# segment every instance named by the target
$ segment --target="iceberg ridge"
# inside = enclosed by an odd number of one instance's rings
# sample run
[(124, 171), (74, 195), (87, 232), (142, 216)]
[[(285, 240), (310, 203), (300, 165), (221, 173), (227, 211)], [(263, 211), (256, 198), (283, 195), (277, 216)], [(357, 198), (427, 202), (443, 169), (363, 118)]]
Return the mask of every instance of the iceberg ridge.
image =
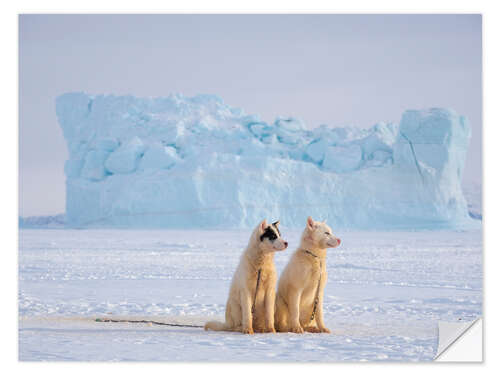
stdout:
[(74, 227), (248, 228), (264, 218), (279, 219), (287, 227), (302, 227), (308, 215), (320, 220), (327, 220), (332, 227), (350, 229), (408, 229), (460, 228), (473, 225), (461, 187), (461, 181), (470, 135), (467, 120), (452, 110), (436, 108), (421, 111), (409, 110), (404, 113), (399, 124), (380, 122), (368, 129), (328, 127), (324, 125), (309, 130), (300, 119), (280, 117), (270, 125), (255, 115), (248, 115), (241, 109), (228, 106), (218, 96), (202, 95), (187, 97), (179, 94), (156, 98), (104, 95), (91, 96), (84, 93), (68, 93), (56, 98), (56, 112), (66, 140), (70, 156), (65, 166), (67, 196), (66, 207), (67, 224)]

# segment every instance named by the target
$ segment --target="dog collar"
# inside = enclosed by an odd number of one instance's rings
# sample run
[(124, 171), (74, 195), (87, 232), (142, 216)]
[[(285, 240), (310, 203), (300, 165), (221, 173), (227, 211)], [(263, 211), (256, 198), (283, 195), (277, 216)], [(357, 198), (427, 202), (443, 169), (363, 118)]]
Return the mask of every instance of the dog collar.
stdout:
[(316, 258), (317, 258), (319, 257), (308, 250), (305, 250), (304, 248), (304, 252), (305, 252)]

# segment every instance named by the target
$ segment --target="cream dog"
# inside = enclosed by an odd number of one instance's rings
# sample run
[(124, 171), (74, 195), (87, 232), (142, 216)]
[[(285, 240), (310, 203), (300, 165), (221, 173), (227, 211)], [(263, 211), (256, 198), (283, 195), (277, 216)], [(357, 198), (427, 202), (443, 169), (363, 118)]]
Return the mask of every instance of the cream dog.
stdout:
[(269, 225), (264, 219), (255, 229), (250, 238), (248, 245), (241, 258), (232, 280), (225, 313), (225, 322), (210, 321), (205, 324), (205, 330), (228, 331), (237, 331), (248, 334), (256, 332), (275, 332), (274, 323), (275, 291), (277, 277), (274, 262), (274, 252), (287, 249), (288, 243), (281, 238), (278, 227), (279, 221)]
[(312, 332), (323, 332), (330, 333), (329, 329), (325, 327), (323, 319), (323, 298), (324, 288), (327, 280), (326, 263), (326, 256), (327, 248), (333, 248), (339, 246), (341, 241), (333, 235), (331, 228), (323, 222), (317, 222), (308, 216), (306, 227), (302, 234), (300, 246), (295, 252), (280, 276), (276, 300), (275, 319), (276, 331), (301, 333), (305, 331)]

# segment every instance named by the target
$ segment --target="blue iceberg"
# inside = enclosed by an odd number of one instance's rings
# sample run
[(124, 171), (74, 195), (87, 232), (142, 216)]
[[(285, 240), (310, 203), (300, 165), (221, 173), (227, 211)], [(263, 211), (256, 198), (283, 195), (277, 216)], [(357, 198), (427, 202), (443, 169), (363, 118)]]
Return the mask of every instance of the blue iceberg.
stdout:
[(461, 180), (470, 138), (470, 129), (466, 119), (449, 109), (407, 110), (398, 124), (380, 122), (368, 129), (327, 127), (323, 125), (311, 130), (299, 119), (280, 117), (270, 125), (255, 115), (248, 115), (241, 109), (228, 106), (218, 96), (202, 95), (187, 97), (178, 94), (157, 98), (104, 95), (91, 96), (84, 93), (67, 93), (57, 98), (55, 109), (69, 149), (69, 159), (65, 165), (67, 197), (66, 216), (68, 225), (74, 227), (195, 228), (251, 228), (263, 218), (278, 219), (287, 227), (303, 227), (307, 216), (326, 221), (334, 228), (357, 229), (432, 229), (461, 228), (476, 225), (468, 213), (467, 203), (462, 192)]

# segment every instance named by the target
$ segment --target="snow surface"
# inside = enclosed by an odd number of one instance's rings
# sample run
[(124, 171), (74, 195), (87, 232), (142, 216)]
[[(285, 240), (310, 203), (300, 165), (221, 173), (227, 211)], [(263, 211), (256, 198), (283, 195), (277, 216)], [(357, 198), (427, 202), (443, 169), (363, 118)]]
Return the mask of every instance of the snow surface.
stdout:
[[(329, 252), (327, 264), (329, 275), (324, 301), (325, 321), (333, 334), (258, 334), (251, 336), (234, 333), (206, 332), (198, 328), (180, 328), (121, 323), (97, 323), (94, 318), (102, 317), (141, 319), (201, 325), (208, 320), (223, 318), (229, 283), (250, 233), (244, 230), (220, 231), (159, 230), (42, 230), (21, 229), (19, 239), (19, 359), (25, 361), (118, 361), (294, 361), (429, 361), (435, 356), (438, 343), (437, 320), (453, 322), (473, 320), (482, 314), (482, 234), (480, 230), (464, 231), (377, 232), (335, 231), (342, 240), (341, 247)], [(292, 245), (290, 249), (275, 256), (278, 273), (283, 269), (299, 239), (300, 231), (283, 228), (282, 233)]]
[(265, 217), (277, 217), (287, 226), (299, 228), (307, 216), (326, 220), (335, 227), (364, 229), (465, 228), (477, 225), (477, 221), (471, 220), (461, 186), (462, 173), (470, 137), (470, 130), (466, 119), (449, 109), (410, 110), (403, 113), (400, 124), (377, 123), (369, 129), (320, 127), (309, 130), (301, 120), (281, 116), (272, 124), (264, 123), (257, 115), (248, 115), (241, 109), (228, 106), (218, 96), (200, 95), (191, 98), (180, 95), (158, 98), (137, 98), (130, 96), (92, 96), (82, 93), (69, 93), (56, 98), (56, 112), (68, 145), (69, 159), (64, 166), (67, 179), (67, 222), (74, 227), (211, 228), (250, 228)]

